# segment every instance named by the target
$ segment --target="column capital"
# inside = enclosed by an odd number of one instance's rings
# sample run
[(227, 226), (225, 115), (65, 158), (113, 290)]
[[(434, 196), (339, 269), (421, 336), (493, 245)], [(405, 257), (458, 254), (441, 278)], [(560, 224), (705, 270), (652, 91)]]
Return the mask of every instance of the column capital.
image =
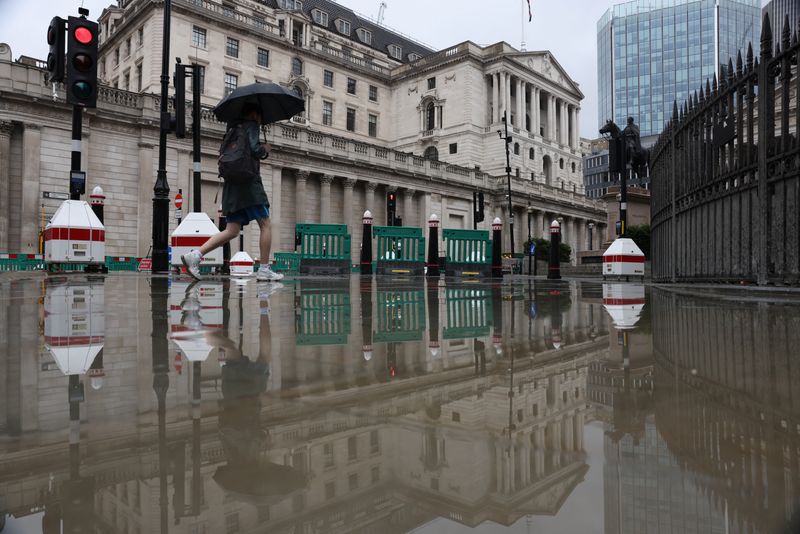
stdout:
[(300, 180), (307, 181), (310, 175), (310, 171), (304, 170), (298, 170), (296, 174), (297, 178), (297, 180)]
[(374, 192), (377, 188), (378, 184), (374, 182), (369, 181), (365, 183), (365, 189), (369, 192)]
[(10, 121), (0, 121), (0, 137), (9, 137), (13, 131), (14, 127), (14, 123)]
[(358, 180), (350, 178), (346, 178), (345, 180), (344, 178), (343, 184), (345, 189), (353, 189)]
[(29, 123), (28, 122), (24, 123), (24, 129), (27, 130), (41, 130), (41, 125), (33, 123)]
[(404, 189), (403, 193), (405, 197), (413, 197), (416, 192), (415, 190), (411, 189)]
[(334, 176), (329, 174), (322, 174), (320, 178), (320, 183), (323, 185), (329, 185), (333, 182)]

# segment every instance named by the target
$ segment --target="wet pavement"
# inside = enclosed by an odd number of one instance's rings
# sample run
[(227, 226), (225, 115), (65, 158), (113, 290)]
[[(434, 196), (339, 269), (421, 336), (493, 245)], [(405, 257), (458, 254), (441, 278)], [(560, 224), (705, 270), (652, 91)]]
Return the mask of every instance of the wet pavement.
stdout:
[(0, 277), (0, 521), (1, 532), (235, 533), (446, 532), (749, 533), (798, 532), (800, 506), (800, 297), (767, 293), (657, 289), (638, 285), (575, 281), (515, 280), (502, 283), (344, 278), (286, 280), (281, 284), (211, 279), (202, 282), (132, 275), (14, 280)]

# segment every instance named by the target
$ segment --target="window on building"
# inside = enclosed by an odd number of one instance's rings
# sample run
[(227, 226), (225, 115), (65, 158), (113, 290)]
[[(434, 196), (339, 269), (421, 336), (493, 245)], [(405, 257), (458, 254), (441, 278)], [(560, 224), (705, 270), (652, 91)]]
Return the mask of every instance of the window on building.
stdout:
[(130, 56), (131, 50), (131, 38), (126, 39), (125, 48), (125, 56), (123, 57), (127, 58)]
[(533, 160), (535, 156), (535, 151), (533, 147), (532, 146), (529, 150), (529, 159)]
[(411, 63), (412, 62), (416, 61), (422, 58), (421, 57), (420, 55), (415, 53), (412, 53), (408, 55), (408, 59)]
[(292, 74), (299, 76), (303, 74), (303, 63), (301, 59), (297, 58), (293, 58), (292, 61)]
[(460, 422), (460, 414), (461, 413), (453, 411), (455, 412), (452, 412), (451, 418), (453, 422)]
[(372, 34), (370, 31), (360, 27), (357, 31), (357, 35), (361, 42), (367, 45), (372, 45)]
[(328, 101), (322, 101), (322, 119), (323, 125), (328, 126), (332, 126), (333, 103)]
[(368, 133), (370, 137), (377, 137), (377, 123), (378, 119), (377, 115), (369, 114), (368, 119)]
[(434, 146), (430, 146), (424, 151), (423, 156), (424, 158), (429, 160), (438, 161), (438, 149)]
[(379, 434), (377, 430), (372, 430), (370, 433), (370, 451), (373, 455), (380, 452), (380, 443)]
[(389, 45), (389, 55), (394, 58), (398, 60), (401, 60), (402, 56), (402, 49), (401, 47), (397, 45), (393, 44)]
[(224, 16), (231, 18), (235, 18), (236, 14), (236, 12), (235, 7), (227, 4), (223, 3), (222, 8), (222, 12)]
[(369, 100), (375, 102), (377, 102), (378, 98), (378, 89), (376, 86), (370, 85), (369, 88)]
[(356, 114), (356, 110), (353, 108), (347, 108), (346, 127), (348, 131), (354, 132), (355, 130)]
[(426, 107), (425, 118), (426, 130), (433, 130), (435, 127), (435, 115), (436, 111), (435, 106), (433, 102), (429, 102)]
[(559, 168), (562, 169), (564, 168), (564, 162), (563, 158), (560, 158), (559, 161)]
[(375, 466), (371, 468), (371, 480), (372, 484), (375, 484), (379, 482), (380, 478), (380, 470), (379, 466)]
[(576, 172), (576, 166), (575, 162), (572, 162), (571, 165), (571, 170), (573, 173)]
[(257, 62), (258, 66), (268, 68), (269, 66), (269, 56), (270, 58), (269, 50), (259, 47), (258, 46), (257, 53)]
[(355, 473), (349, 475), (348, 480), (348, 484), (350, 492), (351, 491), (358, 489), (358, 475)]
[(538, 417), (539, 415), (538, 404), (533, 404), (532, 412), (534, 417)]
[(230, 73), (225, 73), (224, 78), (224, 95), (226, 96), (236, 89), (238, 85), (238, 76)]
[(514, 146), (514, 153), (515, 155), (519, 155), (520, 153), (520, 147), (519, 143), (515, 143)]
[(117, 89), (119, 88), (119, 79), (115, 77), (112, 83), (114, 88)]
[(127, 91), (128, 90), (130, 90), (130, 71), (128, 70), (129, 71), (125, 71), (123, 78), (123, 89)]
[(226, 55), (230, 57), (237, 58), (239, 57), (239, 40), (227, 36), (226, 43)]
[(315, 23), (327, 27), (329, 23), (328, 13), (318, 9), (314, 9), (312, 12), (312, 17)]
[(347, 80), (347, 93), (350, 94), (355, 95), (356, 93), (356, 86), (357, 82), (356, 79), (348, 77)]
[(341, 33), (349, 36), (351, 31), (351, 27), (350, 22), (340, 19), (336, 19), (335, 23), (337, 30)]
[(200, 48), (205, 49), (207, 46), (207, 33), (206, 29), (195, 26), (193, 26), (192, 37), (192, 46), (196, 48)]
[(141, 92), (142, 91), (143, 83), (143, 70), (142, 65), (140, 62), (136, 67), (137, 90), (137, 92)]
[(302, 2), (299, 0), (278, 0), (278, 4), (281, 9), (288, 10), (298, 10), (302, 9)]
[(436, 78), (434, 77), (432, 77), (427, 79), (427, 86), (428, 90), (435, 89), (436, 87)]
[(324, 70), (323, 77), (323, 82), (324, 86), (333, 88), (334, 84), (334, 74), (332, 71), (328, 70)]
[(118, 66), (120, 59), (120, 51), (118, 47), (114, 52), (114, 67)]
[(449, 153), (452, 154), (456, 154), (458, 151), (458, 147), (457, 143), (450, 143), (449, 146)]
[(358, 454), (357, 447), (357, 440), (356, 436), (350, 436), (348, 439), (348, 459), (353, 460), (357, 459)]
[(332, 443), (325, 443), (323, 447), (324, 467), (328, 468), (334, 466), (334, 449)]
[(144, 35), (144, 28), (140, 27), (137, 32), (137, 46), (141, 46), (143, 45)]

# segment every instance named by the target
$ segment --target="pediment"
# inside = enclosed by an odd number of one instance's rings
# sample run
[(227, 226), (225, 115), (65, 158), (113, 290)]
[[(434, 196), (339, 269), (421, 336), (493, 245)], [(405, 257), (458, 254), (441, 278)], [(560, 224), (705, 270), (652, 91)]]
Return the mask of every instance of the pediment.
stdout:
[(536, 52), (524, 52), (516, 54), (512, 57), (513, 60), (538, 73), (555, 84), (577, 95), (581, 99), (585, 96), (580, 89), (578, 83), (573, 80), (566, 71), (549, 51), (538, 51)]

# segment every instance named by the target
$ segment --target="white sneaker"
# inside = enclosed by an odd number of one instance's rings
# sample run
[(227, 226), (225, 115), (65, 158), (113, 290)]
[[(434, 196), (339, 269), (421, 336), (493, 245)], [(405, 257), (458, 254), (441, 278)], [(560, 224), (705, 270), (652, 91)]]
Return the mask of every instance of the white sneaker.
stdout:
[(272, 271), (269, 265), (262, 265), (259, 269), (255, 278), (259, 281), (278, 281), (284, 278), (283, 274), (276, 273)]
[(202, 256), (199, 250), (193, 250), (188, 253), (182, 256), (182, 262), (186, 267), (188, 272), (191, 276), (197, 280), (201, 280), (202, 278), (200, 271), (200, 265), (202, 258)]

